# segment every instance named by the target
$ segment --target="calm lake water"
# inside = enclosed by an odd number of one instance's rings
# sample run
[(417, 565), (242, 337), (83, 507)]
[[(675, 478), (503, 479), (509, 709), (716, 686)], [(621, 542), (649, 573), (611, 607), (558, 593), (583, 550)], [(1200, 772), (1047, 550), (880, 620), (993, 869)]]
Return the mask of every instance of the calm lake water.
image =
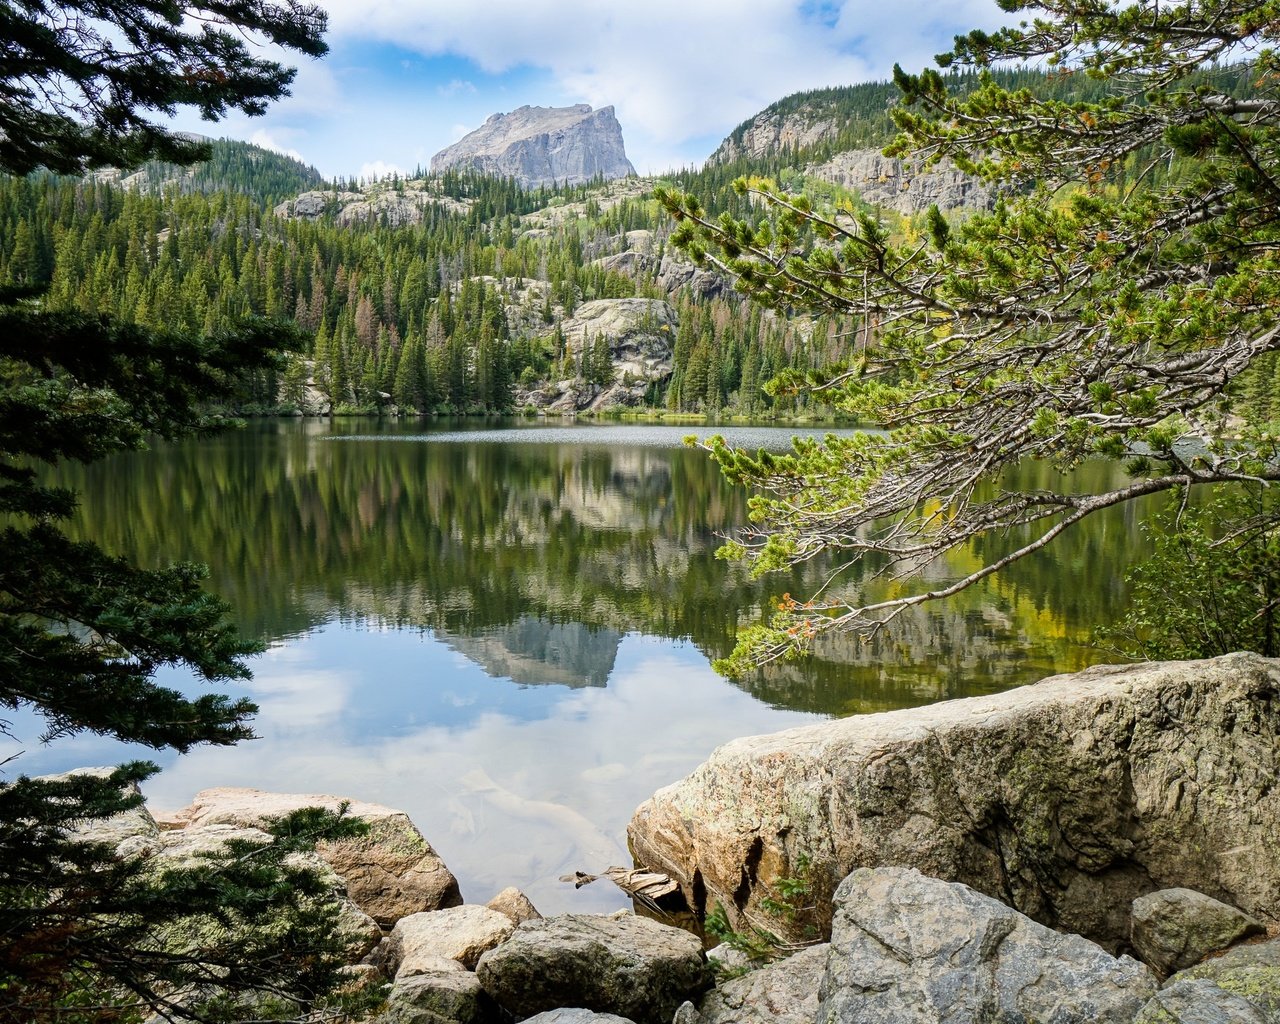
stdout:
[[(1050, 551), (909, 620), (881, 643), (827, 643), (810, 661), (780, 666), (735, 684), (715, 676), (708, 662), (729, 652), (736, 626), (756, 618), (777, 594), (811, 591), (821, 567), (758, 582), (714, 557), (718, 533), (745, 521), (745, 495), (726, 484), (705, 454), (680, 445), (692, 427), (538, 424), (425, 426), (313, 421), (263, 422), (221, 437), (162, 447), (59, 476), (82, 493), (77, 532), (144, 564), (193, 559), (212, 566), (211, 587), (231, 602), (241, 628), (269, 644), (243, 691), (261, 705), (256, 742), (176, 756), (79, 736), (40, 746), (38, 721), (19, 716), (0, 756), (25, 751), (6, 771), (36, 774), (142, 756), (164, 766), (147, 793), (157, 808), (181, 807), (202, 787), (231, 785), (355, 796), (405, 809), (459, 877), (466, 900), (482, 903), (506, 885), (519, 885), (543, 912), (608, 910), (629, 904), (606, 880), (577, 892), (558, 875), (629, 863), (624, 828), (637, 803), (698, 765), (719, 742), (834, 716), (870, 712), (989, 692), (1108, 659), (1087, 643), (1090, 628), (1119, 608), (1122, 572), (1139, 544), (1138, 509), (1118, 509), (1060, 540)], [(927, 573), (940, 581), (997, 556), (1004, 541), (963, 551)], [(792, 428), (723, 429), (747, 447), (786, 447)], [(1113, 470), (1099, 465), (1082, 471), (1081, 485), (1098, 486)], [(1044, 466), (1019, 471), (1019, 484), (1049, 483)], [(193, 681), (173, 672), (162, 681), (189, 690)]]

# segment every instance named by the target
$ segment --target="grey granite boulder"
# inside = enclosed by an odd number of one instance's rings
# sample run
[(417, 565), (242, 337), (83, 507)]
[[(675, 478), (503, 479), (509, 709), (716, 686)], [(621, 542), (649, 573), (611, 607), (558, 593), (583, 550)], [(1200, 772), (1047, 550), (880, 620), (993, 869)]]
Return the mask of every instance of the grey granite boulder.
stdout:
[(251, 827), (303, 807), (317, 806), (333, 810), (346, 803), (348, 813), (369, 823), (369, 832), (363, 837), (320, 843), (316, 851), (345, 882), (350, 899), (385, 928), (405, 915), (459, 905), (462, 901), (455, 877), (404, 812), (376, 804), (324, 794), (281, 794), (245, 788), (223, 787), (199, 791), (192, 804), (162, 822), (171, 828), (186, 829), (217, 824)]
[[(116, 856), (123, 859), (151, 856), (159, 848), (159, 827), (147, 808), (141, 804), (132, 809), (107, 818), (86, 819), (72, 830), (73, 837), (80, 840), (102, 843), (113, 848)], [(110, 775), (115, 770), (108, 767), (85, 767), (64, 773), (39, 776), (42, 781), (65, 781), (74, 776), (88, 775), (101, 779)], [(130, 784), (122, 789), (127, 796), (136, 796), (141, 792), (136, 784)]]
[(1196, 891), (1184, 888), (1173, 888), (1150, 893), (1134, 900), (1132, 907), (1132, 944), (1138, 956), (1162, 976), (1193, 965), (1211, 953), (1226, 949), (1242, 939), (1263, 934), (1267, 931), (1260, 922), (1235, 908)]
[(808, 858), (813, 917), (798, 921), (787, 937), (800, 937), (807, 924), (828, 935), (833, 888), (854, 868), (899, 865), (970, 885), (1039, 921), (1118, 948), (1129, 942), (1131, 902), (1154, 888), (1185, 886), (1230, 903), (1272, 925), (1280, 921), (1280, 698), (1280, 662), (1247, 653), (1207, 660), (1093, 668), (1001, 693), (879, 714), (861, 715), (730, 741), (682, 781), (661, 790), (637, 810), (628, 829), (629, 843), (639, 866), (674, 877), (696, 914), (722, 903), (736, 928), (747, 918), (765, 919), (779, 879), (796, 876), (802, 857)]
[(458, 907), (409, 915), (396, 922), (382, 955), (385, 970), (399, 981), (420, 972), (422, 965), (430, 965), (437, 957), (456, 961), (469, 970), (473, 970), (484, 952), (496, 946), (512, 934), (516, 925), (507, 915), (483, 906), (466, 905)]
[(1171, 984), (1156, 994), (1137, 1016), (1133, 1024), (1271, 1024), (1270, 1020), (1245, 998), (1224, 990), (1209, 980), (1195, 980), (1185, 979)]
[(446, 961), (432, 969), (396, 982), (388, 995), (386, 1008), (376, 1020), (376, 1024), (440, 1024), (447, 1021), (456, 1024), (483, 1024), (494, 1016), (494, 1009), (474, 974), (461, 968), (453, 961)]
[(1164, 987), (1167, 992), (1181, 983), (1195, 981), (1209, 981), (1222, 990), (1245, 1000), (1256, 1009), (1267, 1024), (1280, 1024), (1280, 938), (1266, 941), (1242, 944), (1174, 975)]
[(685, 1004), (677, 1012), (675, 1024), (813, 1024), (819, 1009), (819, 987), (825, 973), (829, 947), (824, 944), (802, 950), (790, 957), (720, 983), (702, 999), (695, 1010), (692, 1004)]
[(701, 991), (708, 982), (708, 973), (700, 942), (688, 932), (636, 916), (568, 914), (522, 923), (505, 943), (481, 956), (476, 973), (483, 987), (504, 1009), (521, 1017), (563, 1007), (577, 1007), (624, 1016), (640, 1024), (668, 1024), (680, 1003)]
[(855, 870), (838, 888), (832, 939), (816, 1019), (831, 1024), (970, 1024), (1129, 1024), (1156, 992), (1155, 980), (1146, 967), (1127, 957), (1115, 958), (1082, 937), (1055, 932), (966, 886), (925, 877), (913, 869), (883, 868)]

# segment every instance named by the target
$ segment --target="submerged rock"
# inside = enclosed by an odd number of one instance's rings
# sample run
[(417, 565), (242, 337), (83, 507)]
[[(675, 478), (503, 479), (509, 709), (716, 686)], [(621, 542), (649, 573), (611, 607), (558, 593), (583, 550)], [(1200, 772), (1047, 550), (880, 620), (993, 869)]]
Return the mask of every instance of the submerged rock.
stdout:
[(1084, 938), (1047, 929), (1006, 906), (963, 885), (925, 877), (913, 869), (885, 868), (856, 870), (838, 888), (831, 944), (816, 1019), (833, 1024), (924, 1024), (998, 1021), (1002, 1024), (1129, 1024), (1156, 991), (1156, 981), (1145, 966), (1125, 956), (1117, 959)]
[(1214, 896), (1274, 923), (1280, 902), (1280, 663), (1254, 655), (1238, 654), (1205, 661), (1095, 668), (999, 694), (835, 721), (729, 742), (684, 780), (662, 790), (638, 809), (628, 830), (637, 865), (673, 876), (698, 914), (722, 904), (735, 927), (747, 914), (768, 921), (766, 902), (780, 878), (796, 876), (806, 858), (814, 918), (796, 923), (830, 929), (830, 899), (837, 882), (857, 866), (909, 865), (935, 877), (966, 883), (1046, 924), (1079, 933), (1117, 948), (1127, 944), (1132, 899), (1155, 888), (1183, 886)]
[(1150, 893), (1135, 900), (1132, 907), (1132, 942), (1137, 955), (1150, 966), (1163, 975), (1194, 965), (1210, 954), (1226, 949), (1244, 938), (1264, 934), (1266, 929), (1259, 921), (1226, 904), (1189, 889), (1175, 888)]
[(679, 1004), (705, 987), (709, 979), (700, 941), (688, 932), (632, 915), (609, 916), (571, 914), (525, 922), (519, 926), (509, 940), (481, 956), (476, 972), (483, 987), (505, 1010), (522, 1017), (562, 1007), (577, 1007), (624, 1016), (639, 1024), (669, 1024)]

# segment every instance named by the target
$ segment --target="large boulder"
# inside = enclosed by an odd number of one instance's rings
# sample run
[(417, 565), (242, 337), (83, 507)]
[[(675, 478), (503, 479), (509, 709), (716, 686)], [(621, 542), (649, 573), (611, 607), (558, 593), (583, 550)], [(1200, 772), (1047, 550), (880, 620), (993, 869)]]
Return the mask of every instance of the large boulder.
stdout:
[[(1247, 1001), (1267, 1024), (1280, 1024), (1280, 938), (1267, 941), (1238, 945), (1221, 955), (1179, 972), (1169, 979), (1162, 994), (1170, 992), (1176, 988), (1183, 989), (1192, 982), (1210, 984), (1223, 992)], [(1210, 991), (1201, 984), (1198, 990), (1205, 994)], [(1222, 997), (1215, 997), (1217, 1001), (1226, 1002)]]
[(1226, 991), (1208, 980), (1181, 980), (1158, 992), (1136, 1017), (1133, 1024), (1274, 1024), (1274, 1020), (1263, 1016), (1254, 1005), (1242, 997)]
[(669, 1024), (678, 1005), (705, 987), (709, 978), (700, 942), (688, 932), (632, 915), (609, 916), (570, 914), (524, 922), (508, 941), (481, 956), (476, 973), (486, 991), (506, 1010), (521, 1017), (564, 1007), (577, 1007), (623, 1016), (639, 1024)]
[(999, 1021), (1003, 1024), (1129, 1024), (1156, 991), (1156, 981), (1145, 966), (1127, 957), (1116, 959), (1087, 939), (1046, 929), (1001, 903), (966, 886), (925, 877), (912, 868), (857, 869), (838, 887), (831, 944), (816, 1019), (835, 1024), (924, 1024)]
[(1198, 963), (1209, 954), (1226, 949), (1242, 939), (1263, 934), (1267, 931), (1260, 922), (1235, 908), (1190, 889), (1174, 888), (1147, 894), (1135, 900), (1132, 907), (1132, 943), (1137, 956), (1163, 976)]
[(1090, 669), (1000, 694), (836, 721), (732, 741), (682, 781), (662, 790), (637, 810), (628, 831), (637, 864), (673, 876), (699, 915), (721, 904), (736, 927), (749, 915), (764, 920), (779, 879), (797, 876), (806, 858), (813, 918), (796, 922), (830, 929), (830, 899), (838, 881), (858, 866), (912, 865), (928, 875), (969, 884), (1044, 923), (1085, 935), (1117, 948), (1127, 945), (1132, 899), (1155, 888), (1190, 887), (1241, 908), (1266, 922), (1275, 922), (1280, 900), (1280, 662), (1242, 653), (1211, 660)]
[(472, 971), (483, 953), (504, 941), (516, 928), (515, 922), (501, 912), (483, 906), (466, 905), (437, 911), (412, 914), (399, 920), (390, 934), (383, 959), (385, 970), (399, 980), (419, 973), (439, 957), (453, 960)]
[[(150, 854), (157, 867), (192, 868), (206, 861), (209, 856), (222, 853), (231, 841), (265, 845), (273, 841), (269, 834), (257, 828), (220, 823), (214, 823), (175, 830), (159, 831), (156, 846)], [(382, 940), (382, 930), (376, 921), (351, 900), (344, 880), (316, 853), (290, 855), (292, 859), (316, 872), (324, 881), (337, 908), (336, 932), (346, 946), (348, 959), (354, 963), (375, 949)]]
[(804, 949), (786, 959), (756, 969), (721, 983), (704, 997), (695, 1009), (691, 1003), (683, 1004), (676, 1013), (675, 1024), (810, 1024), (817, 1019), (819, 986), (825, 974), (829, 946), (822, 944)]
[(431, 968), (409, 978), (397, 981), (388, 995), (386, 1008), (373, 1024), (484, 1024), (494, 1017), (492, 1004), (483, 991), (476, 976), (451, 960), (444, 960)]
[(462, 901), (456, 879), (404, 812), (376, 804), (321, 794), (281, 794), (245, 788), (222, 787), (199, 791), (191, 805), (166, 819), (170, 828), (190, 828), (221, 824), (253, 828), (269, 818), (280, 816), (303, 807), (323, 807), (335, 811), (345, 803), (348, 813), (369, 823), (369, 832), (363, 837), (319, 844), (316, 851), (344, 881), (351, 900), (384, 928), (410, 914), (459, 905)]
[[(90, 842), (102, 843), (113, 848), (116, 856), (123, 859), (150, 856), (160, 847), (160, 828), (145, 805), (140, 805), (107, 818), (93, 818), (82, 821), (73, 831), (74, 838)], [(67, 772), (40, 776), (40, 781), (61, 782), (76, 776), (90, 776), (105, 780), (115, 769), (107, 767), (84, 767)], [(131, 783), (122, 789), (127, 796), (137, 796), (141, 793), (137, 784)]]

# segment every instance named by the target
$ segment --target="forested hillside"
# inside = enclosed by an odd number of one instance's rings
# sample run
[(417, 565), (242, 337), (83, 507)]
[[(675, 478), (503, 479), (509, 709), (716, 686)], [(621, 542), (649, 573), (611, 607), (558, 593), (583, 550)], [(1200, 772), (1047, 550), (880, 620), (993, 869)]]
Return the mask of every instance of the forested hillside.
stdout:
[[(419, 223), (394, 227), (378, 216), (340, 226), (333, 211), (313, 218), (276, 217), (271, 210), (283, 178), (274, 161), (236, 160), (223, 186), (202, 192), (188, 185), (218, 180), (208, 168), (156, 190), (45, 175), (0, 180), (0, 236), (11, 241), (0, 257), (0, 282), (48, 286), (47, 305), (106, 313), (154, 326), (213, 331), (248, 315), (295, 319), (314, 340), (292, 359), (281, 380), (266, 375), (244, 383), (246, 409), (299, 406), (316, 390), (337, 410), (505, 410), (515, 407), (518, 390), (549, 379), (578, 378), (601, 387), (610, 375), (585, 344), (569, 345), (559, 326), (587, 301), (642, 296), (671, 302), (678, 324), (670, 343), (671, 374), (646, 397), (654, 405), (689, 411), (722, 410), (763, 411), (775, 403), (760, 386), (783, 367), (819, 365), (839, 355), (834, 322), (789, 324), (716, 289), (713, 295), (658, 283), (668, 224), (656, 203), (641, 193), (602, 203), (591, 188), (524, 193), (510, 182), (449, 173), (430, 182), (386, 181), (363, 189), (366, 198), (410, 187), (451, 200), (425, 203)], [(637, 232), (647, 232), (648, 257), (629, 263), (630, 274), (602, 265), (637, 240)]]
[[(798, 320), (748, 304), (666, 245), (673, 226), (645, 180), (528, 191), (508, 182), (450, 171), (371, 183), (324, 183), (315, 169), (258, 147), (225, 141), (214, 143), (212, 160), (189, 169), (153, 162), (131, 174), (79, 179), (42, 174), (0, 180), (0, 284), (47, 287), (47, 305), (103, 312), (153, 326), (215, 331), (246, 315), (294, 319), (311, 339), (279, 376), (263, 374), (243, 383), (243, 410), (501, 411), (546, 404), (560, 381), (561, 409), (635, 402), (680, 412), (754, 415), (816, 411), (809, 398), (767, 394), (764, 385), (784, 368), (805, 371), (839, 362), (868, 328), (850, 319)], [(889, 82), (795, 93), (735, 129), (703, 169), (672, 174), (671, 181), (718, 213), (758, 216), (732, 184), (739, 177), (771, 179), (831, 210), (868, 210), (858, 194), (814, 174), (816, 163), (849, 148), (885, 146), (893, 135), (888, 110), (899, 94)], [(619, 340), (563, 330), (585, 303), (635, 297), (670, 303), (671, 310), (646, 355), (654, 369), (622, 395)], [(1103, 96), (1106, 86), (1089, 78), (1000, 71), (1003, 84), (1069, 99)], [(1246, 413), (1269, 418), (1276, 365), (1267, 360), (1240, 383)], [(878, 217), (890, 233), (910, 236), (925, 229), (920, 219), (881, 209)], [(1245, 75), (1230, 69), (1210, 73), (1239, 93), (1251, 87)], [(299, 193), (313, 198), (308, 215), (287, 212)], [(1177, 174), (1177, 167), (1145, 168), (1138, 157), (1131, 174)], [(768, 143), (782, 137), (807, 140), (803, 145)]]
[(151, 159), (136, 170), (96, 172), (94, 179), (148, 192), (161, 192), (173, 186), (181, 193), (226, 191), (245, 194), (265, 203), (273, 203), (302, 191), (324, 185), (324, 178), (315, 168), (284, 154), (235, 140), (221, 139), (210, 142), (212, 150), (210, 160), (188, 167)]

